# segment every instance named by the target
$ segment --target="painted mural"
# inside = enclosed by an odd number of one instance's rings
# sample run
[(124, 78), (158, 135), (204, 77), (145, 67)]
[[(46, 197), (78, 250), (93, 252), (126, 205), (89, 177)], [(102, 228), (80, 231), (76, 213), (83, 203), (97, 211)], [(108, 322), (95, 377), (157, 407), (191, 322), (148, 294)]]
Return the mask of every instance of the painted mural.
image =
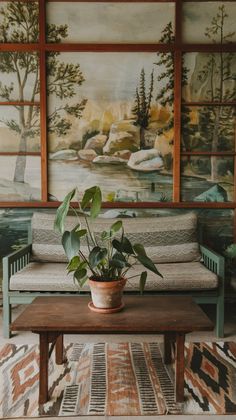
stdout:
[[(65, 5), (61, 2), (47, 2), (47, 15), (48, 23), (57, 27), (66, 27), (67, 37), (62, 39), (61, 42), (104, 43), (154, 43), (159, 41), (162, 36), (162, 31), (169, 22), (174, 25), (175, 3), (165, 3), (141, 2), (134, 4), (131, 2), (94, 2), (90, 3), (82, 2), (76, 4), (67, 0)], [(47, 38), (52, 42), (56, 42), (56, 40), (50, 40), (50, 33)]]
[(233, 35), (231, 36), (227, 36), (225, 35), (222, 41), (223, 43), (232, 42), (236, 42), (235, 22), (236, 10), (236, 6), (235, 2), (209, 1), (192, 1), (190, 2), (183, 2), (183, 13), (184, 17), (183, 26), (183, 41), (186, 43), (205, 43), (214, 42), (221, 43), (221, 35), (220, 31), (216, 32), (212, 31), (209, 33), (209, 28), (213, 19), (218, 15), (221, 17), (221, 13), (220, 8), (224, 8), (225, 19), (227, 17), (227, 25), (228, 33)]
[[(164, 62), (170, 64), (173, 72), (172, 56), (160, 57), (155, 53), (62, 53), (55, 57), (49, 55), (48, 62), (49, 74), (48, 86), (51, 91), (48, 104), (49, 120), (49, 160), (49, 192), (60, 201), (72, 185), (78, 185), (80, 192), (95, 184), (99, 184), (102, 188), (104, 201), (170, 201), (172, 196), (173, 103), (173, 86), (169, 85)], [(63, 71), (63, 84), (58, 83), (58, 74)], [(74, 84), (68, 82), (74, 77)], [(53, 71), (49, 72), (52, 65)]]
[[(95, 184), (102, 188), (104, 201), (143, 202), (168, 202), (172, 200), (173, 184), (172, 172), (174, 135), (173, 120), (173, 100), (174, 67), (172, 53), (100, 52), (50, 52), (47, 57), (49, 180), (50, 200), (61, 200), (72, 187), (78, 186), (82, 194), (85, 189)], [(130, 2), (120, 3), (104, 2), (48, 2), (47, 7), (47, 39), (48, 43), (85, 42), (137, 43), (158, 42), (164, 44), (174, 44), (174, 2), (145, 2), (134, 4)], [(10, 107), (0, 106), (0, 152), (8, 153), (21, 152), (19, 156), (0, 156), (0, 201), (29, 201), (40, 200), (41, 195), (39, 106), (15, 106)], [(236, 96), (235, 89), (236, 53), (188, 53), (183, 56), (183, 101), (234, 101)], [(232, 106), (182, 106), (182, 152), (234, 152), (235, 110)], [(181, 165), (181, 197), (183, 201), (232, 201), (234, 162), (230, 156), (184, 156)], [(236, 8), (234, 2), (184, 2), (184, 35), (190, 42), (235, 43), (234, 19)], [(39, 74), (37, 53), (0, 52), (0, 100), (6, 102), (15, 100), (39, 102)], [(38, 2), (5, 2), (0, 4), (0, 42), (38, 42)]]
[[(5, 156), (0, 156), (0, 201), (36, 201), (41, 199), (40, 142), (40, 115), (38, 106), (15, 105), (11, 106), (0, 105), (0, 152), (8, 153), (21, 152), (21, 155)], [(0, 71), (1, 75), (0, 88), (0, 102), (20, 101), (22, 104), (26, 101), (35, 102), (39, 102), (39, 87), (38, 54), (34, 52), (0, 52)], [(19, 43), (38, 42), (38, 2), (0, 2), (0, 42)], [(38, 153), (39, 156), (27, 156), (27, 153)]]
[[(234, 177), (234, 158), (225, 156), (201, 156), (195, 153), (200, 152), (235, 152), (235, 122), (236, 116), (235, 107), (227, 105), (229, 103), (236, 100), (236, 53), (185, 53), (183, 57), (183, 74), (182, 78), (183, 94), (183, 101), (190, 102), (203, 102), (203, 106), (182, 106), (182, 152), (195, 152), (194, 156), (183, 157), (181, 168), (183, 185), (181, 197), (183, 201), (213, 201), (222, 202), (233, 201)], [(236, 5), (232, 3), (223, 4), (222, 2), (201, 3), (201, 8), (195, 2), (184, 4), (185, 22), (186, 29), (191, 22), (193, 28), (200, 23), (206, 25), (197, 42), (229, 43), (235, 42), (236, 36), (234, 16), (236, 12)], [(204, 105), (204, 102), (224, 102), (225, 104), (212, 106)], [(189, 42), (194, 42), (190, 35)]]

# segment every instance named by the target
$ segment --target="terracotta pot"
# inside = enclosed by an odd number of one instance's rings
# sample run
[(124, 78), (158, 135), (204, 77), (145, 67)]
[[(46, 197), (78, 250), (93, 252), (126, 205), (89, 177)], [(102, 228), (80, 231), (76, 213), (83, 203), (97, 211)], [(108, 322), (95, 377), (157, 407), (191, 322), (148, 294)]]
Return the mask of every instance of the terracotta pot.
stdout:
[[(115, 309), (119, 310), (123, 308), (123, 304), (122, 300), (123, 290), (126, 283), (126, 279), (122, 278), (123, 279), (112, 281), (107, 282), (92, 280), (94, 279), (89, 279), (89, 283), (91, 291), (92, 301), (94, 309), (101, 309), (100, 313), (101, 312), (114, 312)], [(101, 310), (104, 309), (104, 311)]]

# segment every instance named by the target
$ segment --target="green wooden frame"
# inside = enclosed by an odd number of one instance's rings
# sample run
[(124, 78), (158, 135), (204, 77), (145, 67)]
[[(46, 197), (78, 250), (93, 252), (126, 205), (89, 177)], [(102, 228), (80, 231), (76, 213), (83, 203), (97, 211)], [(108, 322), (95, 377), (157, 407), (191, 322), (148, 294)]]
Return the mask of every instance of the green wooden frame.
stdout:
[[(10, 328), (12, 310), (11, 305), (16, 304), (28, 304), (32, 302), (36, 296), (69, 296), (80, 292), (41, 292), (19, 291), (12, 291), (9, 289), (10, 277), (15, 273), (26, 266), (29, 263), (32, 247), (31, 243), (18, 250), (3, 258), (3, 335), (6, 339), (11, 337)], [(200, 248), (204, 265), (213, 272), (218, 275), (219, 281), (219, 287), (213, 290), (184, 292), (148, 292), (154, 295), (187, 295), (192, 296), (197, 303), (202, 304), (216, 304), (216, 333), (217, 337), (224, 337), (224, 290), (225, 268), (225, 258), (212, 250), (202, 245), (201, 244)], [(88, 295), (85, 291), (83, 294)]]

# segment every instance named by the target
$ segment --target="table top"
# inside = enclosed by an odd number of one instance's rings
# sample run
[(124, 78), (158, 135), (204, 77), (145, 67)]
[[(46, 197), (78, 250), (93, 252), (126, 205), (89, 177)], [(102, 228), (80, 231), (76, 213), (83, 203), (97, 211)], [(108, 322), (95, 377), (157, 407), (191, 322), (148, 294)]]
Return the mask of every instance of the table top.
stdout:
[(141, 333), (145, 334), (171, 331), (186, 332), (212, 330), (214, 326), (207, 316), (191, 297), (167, 296), (144, 296), (137, 295), (133, 296), (123, 296), (125, 306), (121, 312), (110, 314), (102, 314), (93, 312), (88, 308), (88, 304), (91, 299), (87, 296), (59, 297), (38, 297), (30, 304), (26, 308), (22, 313), (11, 325), (11, 330), (34, 331), (34, 332), (47, 331), (59, 331), (65, 333), (71, 333), (75, 332), (80, 333)]

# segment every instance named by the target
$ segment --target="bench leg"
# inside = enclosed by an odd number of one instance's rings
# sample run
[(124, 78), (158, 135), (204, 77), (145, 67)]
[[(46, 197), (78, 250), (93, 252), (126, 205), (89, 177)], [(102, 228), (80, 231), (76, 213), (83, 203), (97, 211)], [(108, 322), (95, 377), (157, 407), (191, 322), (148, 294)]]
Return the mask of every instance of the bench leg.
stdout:
[(220, 297), (218, 300), (216, 307), (216, 334), (218, 338), (224, 338), (224, 298)]
[(8, 295), (6, 296), (3, 292), (3, 337), (7, 339), (11, 338), (10, 326), (11, 320), (11, 306), (10, 301)]

